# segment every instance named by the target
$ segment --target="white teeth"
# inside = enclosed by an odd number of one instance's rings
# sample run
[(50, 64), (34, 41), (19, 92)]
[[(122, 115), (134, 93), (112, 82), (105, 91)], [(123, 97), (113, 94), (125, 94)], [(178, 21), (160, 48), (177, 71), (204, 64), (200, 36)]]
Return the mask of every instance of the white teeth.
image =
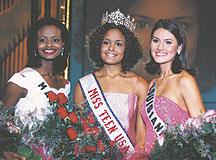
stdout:
[(53, 53), (55, 51), (53, 50), (44, 50), (44, 52), (49, 53)]
[(109, 53), (106, 54), (109, 56), (114, 57), (116, 55)]
[(159, 52), (161, 53), (156, 53), (157, 56), (165, 56), (166, 54), (167, 53), (163, 53)]

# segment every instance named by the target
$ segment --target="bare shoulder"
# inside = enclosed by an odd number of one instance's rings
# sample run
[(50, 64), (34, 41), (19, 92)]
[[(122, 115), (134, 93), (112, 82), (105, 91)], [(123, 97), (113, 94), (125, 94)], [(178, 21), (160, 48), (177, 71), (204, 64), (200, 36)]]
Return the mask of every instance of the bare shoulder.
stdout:
[(197, 83), (196, 82), (196, 81), (194, 77), (189, 73), (185, 71), (183, 71), (179, 74), (178, 78), (180, 87), (184, 87), (187, 86), (187, 87), (192, 85)]
[(128, 72), (128, 77), (131, 77), (133, 81), (137, 82), (135, 81), (137, 81), (138, 88), (139, 87), (148, 87), (148, 82), (143, 78), (137, 75), (133, 72)]
[(23, 88), (12, 82), (9, 82), (6, 87), (4, 93), (2, 100), (3, 100), (3, 107), (6, 108), (10, 107), (11, 106), (15, 106), (19, 100), (20, 98), (24, 98), (27, 95), (28, 91), (27, 89)]
[(136, 74), (137, 84), (137, 88), (136, 86), (137, 90), (137, 94), (141, 96), (145, 97), (146, 94), (148, 90), (149, 86), (148, 82), (144, 79), (141, 77), (137, 75)]
[(137, 76), (138, 80), (137, 84), (138, 82), (137, 86), (138, 84), (138, 88), (139, 86), (142, 87), (148, 88), (148, 84), (149, 85), (147, 81), (141, 77), (139, 76)]

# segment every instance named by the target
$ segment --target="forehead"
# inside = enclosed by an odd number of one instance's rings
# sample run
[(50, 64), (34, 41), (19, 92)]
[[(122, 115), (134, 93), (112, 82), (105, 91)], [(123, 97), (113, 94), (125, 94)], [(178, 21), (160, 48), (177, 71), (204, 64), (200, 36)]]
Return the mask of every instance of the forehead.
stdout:
[(104, 37), (104, 38), (108, 37), (113, 39), (116, 38), (125, 39), (125, 37), (119, 29), (112, 29), (108, 30)]
[(169, 31), (163, 28), (158, 28), (160, 29), (155, 30), (153, 34), (153, 37), (156, 37), (160, 39), (168, 39), (177, 40), (173, 34)]
[(61, 30), (54, 25), (46, 25), (42, 27), (38, 30), (38, 35), (46, 33), (47, 34), (51, 33), (54, 34), (59, 34), (57, 35), (61, 34)]
[(136, 14), (145, 15), (150, 17), (156, 21), (159, 19), (163, 18), (164, 19), (169, 19), (177, 17), (186, 16), (190, 16), (195, 18), (197, 10), (196, 11), (196, 6), (192, 0), (137, 0), (134, 4), (133, 2), (132, 8), (131, 10), (132, 14)]

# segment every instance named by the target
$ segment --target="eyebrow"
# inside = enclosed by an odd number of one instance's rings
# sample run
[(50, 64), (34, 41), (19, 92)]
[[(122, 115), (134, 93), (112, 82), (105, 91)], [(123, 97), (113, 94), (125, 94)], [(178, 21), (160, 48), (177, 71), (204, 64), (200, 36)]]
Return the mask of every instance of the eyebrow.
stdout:
[[(161, 39), (155, 36), (151, 39), (157, 38), (155, 39)], [(167, 38), (169, 39), (164, 39), (167, 40), (173, 41), (174, 40)]]
[[(109, 40), (111, 39), (106, 38), (102, 39), (105, 40), (111, 41)], [(124, 41), (122, 40), (117, 40), (115, 41), (120, 41), (124, 43)]]
[(154, 22), (154, 20), (148, 16), (137, 14), (133, 14), (130, 16), (135, 17), (137, 17), (148, 20), (149, 21)]
[(195, 22), (195, 18), (190, 16), (176, 16), (178, 17), (173, 17), (174, 20), (189, 20), (193, 22), (194, 23)]
[[(175, 16), (177, 17), (173, 17), (172, 19), (177, 20), (181, 20), (188, 19), (192, 21), (195, 21), (195, 18), (190, 16)], [(130, 16), (138, 17), (144, 19), (145, 19), (152, 22), (153, 23), (154, 23), (154, 19), (151, 18), (151, 17), (143, 15), (137, 14), (133, 14)]]
[[(42, 35), (43, 36), (39, 36), (37, 37), (42, 38), (43, 37), (44, 38), (48, 38), (46, 36)], [(59, 38), (61, 37), (55, 36), (50, 37), (53, 38)]]

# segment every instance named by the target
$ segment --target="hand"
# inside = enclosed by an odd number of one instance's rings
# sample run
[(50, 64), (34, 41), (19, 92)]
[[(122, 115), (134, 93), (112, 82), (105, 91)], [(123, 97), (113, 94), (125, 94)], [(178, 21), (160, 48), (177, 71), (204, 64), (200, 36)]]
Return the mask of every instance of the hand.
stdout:
[(4, 152), (4, 157), (5, 155), (6, 160), (26, 160), (26, 158), (19, 155), (15, 153), (11, 152)]

